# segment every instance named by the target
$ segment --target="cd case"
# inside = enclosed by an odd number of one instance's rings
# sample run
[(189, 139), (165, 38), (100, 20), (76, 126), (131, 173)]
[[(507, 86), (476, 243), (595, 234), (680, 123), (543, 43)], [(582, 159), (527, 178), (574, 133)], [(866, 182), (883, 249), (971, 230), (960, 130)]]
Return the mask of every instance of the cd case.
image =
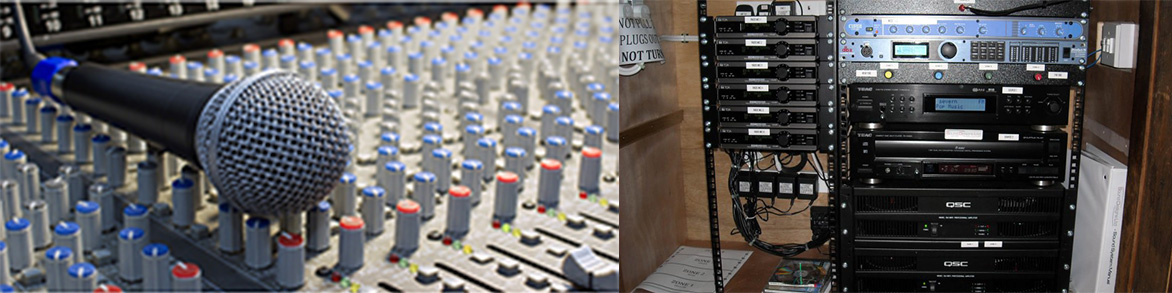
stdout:
[(829, 261), (809, 260), (782, 260), (773, 274), (765, 288), (764, 292), (798, 292), (813, 293), (828, 292), (830, 288)]

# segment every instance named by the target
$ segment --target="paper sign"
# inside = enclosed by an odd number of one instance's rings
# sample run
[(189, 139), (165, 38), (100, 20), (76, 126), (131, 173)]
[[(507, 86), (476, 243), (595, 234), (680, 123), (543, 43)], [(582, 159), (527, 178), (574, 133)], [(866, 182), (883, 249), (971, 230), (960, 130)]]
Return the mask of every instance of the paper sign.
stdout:
[(663, 61), (664, 57), (661, 49), (659, 37), (650, 18), (621, 18), (619, 21), (621, 35), (619, 36), (621, 65), (627, 65), (641, 63)]

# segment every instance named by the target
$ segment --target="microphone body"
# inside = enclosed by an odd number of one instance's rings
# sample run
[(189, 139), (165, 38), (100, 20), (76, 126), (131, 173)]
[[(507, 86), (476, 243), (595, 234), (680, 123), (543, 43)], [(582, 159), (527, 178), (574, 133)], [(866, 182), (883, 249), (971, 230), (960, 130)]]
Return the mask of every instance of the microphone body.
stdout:
[(325, 198), (342, 175), (349, 160), (350, 141), (340, 109), (321, 89), (292, 72), (277, 70), (266, 71), (223, 85), (164, 78), (90, 64), (78, 65), (70, 59), (51, 57), (38, 63), (33, 71), (32, 82), (34, 91), (138, 136), (189, 161), (198, 163), (223, 198), (245, 213), (270, 214), (307, 210)]
[(220, 89), (221, 85), (153, 76), (130, 71), (89, 64), (84, 64), (67, 69), (61, 82), (62, 102), (91, 116), (134, 134), (188, 161), (198, 162), (195, 147), (196, 126), (204, 106)]

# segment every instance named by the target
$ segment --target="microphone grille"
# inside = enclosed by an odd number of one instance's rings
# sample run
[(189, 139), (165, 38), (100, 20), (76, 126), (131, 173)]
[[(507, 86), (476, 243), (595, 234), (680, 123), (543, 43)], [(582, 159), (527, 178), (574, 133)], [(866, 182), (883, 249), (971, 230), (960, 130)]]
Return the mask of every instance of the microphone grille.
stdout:
[(236, 207), (247, 213), (268, 214), (307, 210), (325, 198), (342, 175), (347, 164), (350, 143), (344, 118), (336, 104), (319, 88), (288, 71), (270, 70), (226, 85), (211, 98), (201, 113), (196, 131), (196, 150), (200, 163), (220, 195)]

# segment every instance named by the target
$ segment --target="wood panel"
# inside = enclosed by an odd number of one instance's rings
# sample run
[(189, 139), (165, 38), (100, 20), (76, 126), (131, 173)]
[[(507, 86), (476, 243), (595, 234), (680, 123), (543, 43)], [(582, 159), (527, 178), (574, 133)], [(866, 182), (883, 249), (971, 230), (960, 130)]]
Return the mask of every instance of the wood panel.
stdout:
[(680, 153), (678, 148), (679, 134), (679, 126), (673, 126), (658, 132), (655, 136), (640, 140), (624, 147), (620, 150), (620, 177), (623, 182), (620, 188), (623, 193), (620, 232), (620, 267), (621, 291), (628, 292), (636, 286), (656, 269), (685, 239), (684, 207), (680, 199), (684, 194), (682, 186), (673, 183), (682, 181), (679, 170), (676, 166)]
[[(667, 62), (645, 64), (646, 68), (634, 76), (624, 76), (620, 78), (619, 87), (620, 97), (620, 124), (624, 130), (632, 126), (656, 119), (676, 111), (678, 107), (675, 84), (667, 81), (673, 81), (676, 77), (677, 59), (674, 52), (670, 46), (664, 46), (663, 52)], [(664, 29), (672, 26), (672, 20), (676, 15), (672, 8), (670, 1), (663, 0), (645, 1), (651, 9), (651, 17), (658, 33), (663, 34)]]
[[(624, 194), (621, 213), (620, 240), (620, 290), (628, 293), (655, 270), (686, 239), (684, 195), (679, 161), (681, 154), (679, 147), (681, 132), (679, 121), (680, 111), (676, 84), (678, 64), (682, 60), (695, 60), (694, 47), (690, 57), (678, 56), (680, 51), (688, 51), (683, 46), (665, 42), (662, 47), (667, 62), (647, 64), (644, 70), (633, 76), (620, 78), (621, 122), (620, 177), (622, 181), (620, 192)], [(651, 8), (652, 18), (658, 33), (663, 34), (674, 30), (673, 25), (683, 12), (674, 11), (675, 3), (665, 0), (652, 0), (645, 3)]]
[(1140, 52), (1137, 62), (1135, 96), (1132, 118), (1127, 194), (1124, 213), (1117, 291), (1168, 291), (1172, 269), (1172, 239), (1167, 232), (1167, 227), (1172, 221), (1172, 216), (1166, 212), (1172, 209), (1172, 200), (1169, 196), (1172, 185), (1169, 175), (1172, 170), (1172, 155), (1168, 151), (1172, 146), (1172, 75), (1172, 52), (1162, 47), (1172, 38), (1172, 2), (1140, 2)]
[[(1116, 69), (1105, 66), (1096, 66), (1088, 69), (1085, 104), (1084, 143), (1096, 146), (1121, 162), (1126, 162), (1130, 138), (1131, 114), (1136, 84), (1135, 71)], [(1094, 24), (1106, 21), (1120, 21), (1138, 23), (1140, 19), (1140, 1), (1093, 1), (1091, 6), (1096, 7), (1090, 17), (1090, 44), (1092, 51), (1101, 47), (1093, 40), (1097, 40), (1097, 31)], [(1141, 32), (1147, 29), (1141, 27)]]

